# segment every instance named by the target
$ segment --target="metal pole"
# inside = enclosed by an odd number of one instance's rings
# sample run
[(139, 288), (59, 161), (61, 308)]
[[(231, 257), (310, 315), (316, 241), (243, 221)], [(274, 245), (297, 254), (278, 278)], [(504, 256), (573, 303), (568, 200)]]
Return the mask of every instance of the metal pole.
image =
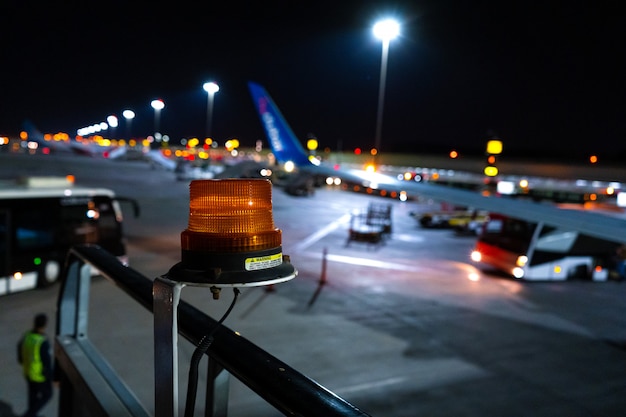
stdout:
[(154, 337), (155, 349), (154, 355), (155, 365), (155, 417), (178, 417), (178, 342), (177, 313), (180, 296), (184, 284), (172, 281), (165, 277), (158, 277), (154, 280), (153, 288)]
[(328, 248), (324, 247), (323, 252), (322, 263), (322, 267), (320, 280), (320, 284), (325, 284), (326, 282), (326, 276), (327, 256), (327, 249)]
[(205, 409), (205, 417), (226, 417), (228, 413), (228, 401), (230, 377), (230, 373), (217, 363), (215, 359), (208, 357), (208, 364)]
[(383, 110), (385, 91), (385, 83), (386, 79), (387, 65), (389, 45), (389, 40), (383, 40), (382, 45), (381, 70), (379, 88), (379, 96), (378, 103), (377, 120), (375, 142), (375, 149), (380, 152), (380, 147), (382, 130)]
[(206, 136), (207, 138), (211, 138), (213, 108), (214, 100), (214, 94), (216, 93), (209, 92), (208, 94), (207, 113), (206, 132)]

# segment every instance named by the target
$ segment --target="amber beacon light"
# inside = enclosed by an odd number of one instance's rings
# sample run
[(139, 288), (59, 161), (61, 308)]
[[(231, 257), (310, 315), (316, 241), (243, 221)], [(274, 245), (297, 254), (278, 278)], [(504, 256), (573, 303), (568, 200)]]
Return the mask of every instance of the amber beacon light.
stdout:
[(202, 284), (218, 286), (253, 286), (268, 285), (289, 280), (296, 276), (297, 272), (290, 262), (288, 256), (282, 254), (282, 231), (274, 226), (272, 211), (272, 186), (270, 181), (265, 179), (220, 179), (218, 180), (195, 180), (190, 183), (190, 204), (188, 228), (181, 233), (181, 261), (170, 269), (168, 276), (172, 280), (194, 284)]

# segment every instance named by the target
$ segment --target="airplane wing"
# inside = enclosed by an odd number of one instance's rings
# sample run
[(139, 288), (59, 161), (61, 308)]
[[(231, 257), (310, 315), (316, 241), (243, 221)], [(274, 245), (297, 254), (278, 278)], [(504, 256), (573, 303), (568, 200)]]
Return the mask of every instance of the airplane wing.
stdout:
[(42, 148), (48, 148), (51, 152), (70, 153), (92, 157), (101, 155), (106, 149), (98, 147), (97, 149), (92, 148), (91, 146), (83, 143), (77, 143), (74, 139), (70, 138), (66, 140), (62, 140), (58, 141), (54, 140), (45, 140), (44, 136), (31, 121), (25, 120), (22, 127), (28, 136), (28, 141), (35, 142)]
[(386, 175), (342, 168), (312, 162), (266, 90), (258, 84), (249, 81), (249, 88), (260, 119), (273, 152), (278, 161), (283, 162), (291, 161), (301, 170), (317, 175), (335, 176), (347, 181), (361, 184), (365, 187), (379, 188), (389, 191), (404, 192), (418, 196), (427, 196), (437, 200), (481, 209), (532, 222), (544, 222), (551, 225), (569, 230), (575, 230), (587, 235), (626, 244), (626, 220), (619, 218), (593, 212), (563, 209), (544, 203), (516, 200), (501, 196), (485, 196), (480, 193), (431, 183), (401, 181)]

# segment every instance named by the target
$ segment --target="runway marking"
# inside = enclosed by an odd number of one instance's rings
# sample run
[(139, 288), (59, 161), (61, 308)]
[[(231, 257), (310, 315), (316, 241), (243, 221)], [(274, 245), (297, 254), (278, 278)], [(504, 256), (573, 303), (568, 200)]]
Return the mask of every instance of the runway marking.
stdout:
[(319, 230), (302, 241), (295, 246), (295, 251), (300, 251), (304, 250), (338, 228), (342, 225), (348, 223), (350, 220), (351, 215), (348, 213)]
[(337, 389), (336, 391), (341, 392), (343, 396), (347, 393), (362, 391), (376, 388), (380, 388), (391, 385), (403, 383), (408, 379), (405, 377), (393, 377), (385, 380), (378, 381), (369, 383), (365, 383)]
[[(353, 265), (370, 267), (389, 270), (393, 270), (407, 272), (422, 272), (431, 271), (439, 273), (443, 270), (441, 265), (436, 266), (427, 266), (412, 264), (404, 264), (396, 262), (389, 262), (371, 259), (372, 258), (365, 258), (341, 255), (327, 254), (325, 258), (329, 261)], [(321, 253), (312, 253), (307, 256), (321, 259), (324, 255)]]
[(377, 260), (369, 258), (363, 258), (341, 255), (327, 254), (327, 260), (342, 263), (362, 266), (375, 267), (375, 268), (414, 272), (418, 270), (428, 269), (415, 265), (408, 265), (395, 262), (389, 262)]
[(404, 242), (415, 243), (419, 243), (424, 241), (425, 240), (423, 236), (412, 235), (408, 234), (398, 234), (394, 233), (393, 235), (392, 233), (392, 239)]

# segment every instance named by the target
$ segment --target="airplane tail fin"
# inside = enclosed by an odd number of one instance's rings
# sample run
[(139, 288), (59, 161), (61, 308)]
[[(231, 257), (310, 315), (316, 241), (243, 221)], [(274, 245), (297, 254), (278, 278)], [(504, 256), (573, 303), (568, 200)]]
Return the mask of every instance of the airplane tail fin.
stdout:
[(306, 152), (291, 129), (268, 93), (263, 87), (253, 82), (249, 82), (248, 86), (271, 148), (277, 160), (281, 162), (291, 161), (298, 166), (311, 165)]
[(41, 142), (44, 140), (44, 136), (36, 127), (30, 120), (24, 120), (22, 124), (22, 128), (27, 134), (30, 139), (36, 141)]

